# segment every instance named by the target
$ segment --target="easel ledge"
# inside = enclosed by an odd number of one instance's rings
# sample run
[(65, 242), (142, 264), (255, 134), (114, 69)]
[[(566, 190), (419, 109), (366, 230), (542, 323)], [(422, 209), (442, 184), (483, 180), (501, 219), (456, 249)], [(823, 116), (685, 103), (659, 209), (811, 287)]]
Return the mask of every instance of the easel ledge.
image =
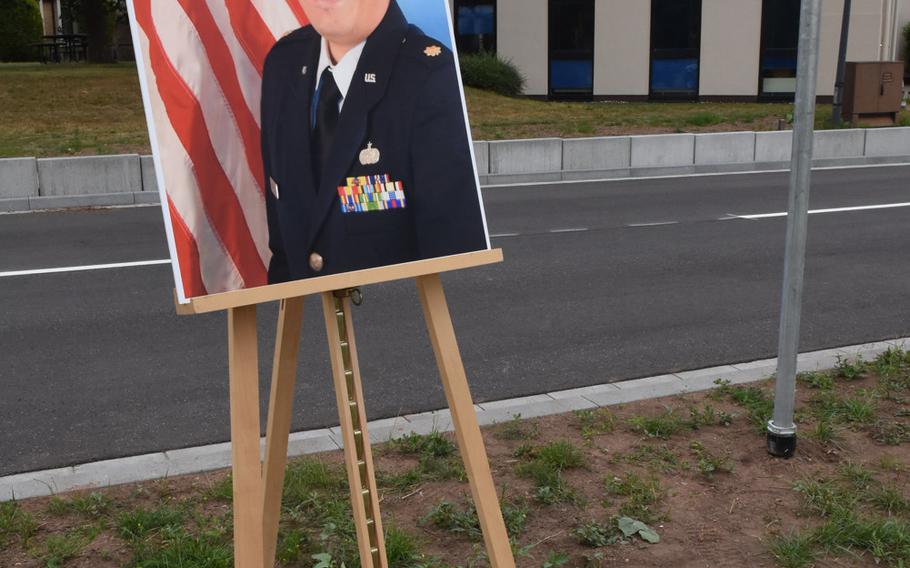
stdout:
[(175, 302), (178, 315), (190, 315), (207, 313), (338, 290), (342, 290), (366, 285), (398, 280), (498, 263), (503, 262), (503, 254), (501, 249), (486, 250), (411, 262), (284, 283), (209, 295), (190, 299), (185, 305)]

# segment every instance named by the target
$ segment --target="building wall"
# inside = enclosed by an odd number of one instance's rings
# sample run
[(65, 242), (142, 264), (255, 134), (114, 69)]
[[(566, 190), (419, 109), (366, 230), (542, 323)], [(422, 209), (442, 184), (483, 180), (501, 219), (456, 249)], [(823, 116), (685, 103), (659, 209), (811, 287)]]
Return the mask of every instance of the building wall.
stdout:
[(703, 0), (700, 73), (700, 94), (704, 96), (755, 96), (758, 90), (761, 35), (762, 0)]
[[(703, 0), (700, 76), (700, 96), (757, 97), (761, 41), (762, 0)], [(595, 20), (594, 96), (641, 97), (649, 94), (651, 2), (647, 0), (595, 0)], [(497, 8), (497, 41), (499, 54), (516, 63), (526, 78), (525, 95), (544, 95), (548, 94), (548, 0), (499, 0)], [(850, 36), (847, 61), (864, 61), (890, 59), (896, 44), (900, 44), (900, 30), (910, 19), (910, 0), (853, 0)], [(818, 83), (818, 96), (833, 96), (844, 0), (823, 0)], [(896, 31), (890, 19), (894, 2), (898, 18)]]
[(548, 0), (499, 0), (497, 7), (497, 51), (503, 58), (508, 59), (517, 65), (526, 79), (525, 95), (548, 95)]
[(650, 2), (639, 0), (597, 0), (595, 7), (595, 24), (594, 95), (635, 96), (647, 96), (649, 91), (650, 43)]

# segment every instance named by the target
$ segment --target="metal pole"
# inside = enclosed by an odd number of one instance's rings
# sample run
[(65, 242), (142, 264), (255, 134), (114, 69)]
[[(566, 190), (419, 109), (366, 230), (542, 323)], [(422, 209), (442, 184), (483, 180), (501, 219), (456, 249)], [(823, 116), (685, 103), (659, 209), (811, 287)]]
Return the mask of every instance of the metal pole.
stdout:
[(845, 64), (849, 35), (852, 0), (844, 0), (844, 9), (842, 19), (842, 23), (840, 43), (837, 66), (834, 99), (832, 115), (832, 122), (835, 127), (841, 126), (844, 91)]
[(778, 362), (773, 418), (768, 423), (767, 445), (769, 453), (779, 457), (791, 457), (796, 446), (796, 426), (793, 421), (795, 397), (796, 372), (807, 237), (808, 209), (812, 158), (821, 12), (821, 0), (802, 0), (801, 7), (798, 62), (790, 182), (790, 193), (779, 339)]

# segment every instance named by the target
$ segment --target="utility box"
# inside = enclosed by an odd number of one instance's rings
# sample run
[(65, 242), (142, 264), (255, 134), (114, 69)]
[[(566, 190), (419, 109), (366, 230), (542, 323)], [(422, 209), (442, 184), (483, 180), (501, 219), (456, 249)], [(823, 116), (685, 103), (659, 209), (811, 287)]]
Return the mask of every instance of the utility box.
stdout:
[(875, 125), (894, 124), (901, 109), (902, 89), (903, 62), (847, 62), (845, 72), (845, 87), (842, 118), (855, 126), (861, 123)]

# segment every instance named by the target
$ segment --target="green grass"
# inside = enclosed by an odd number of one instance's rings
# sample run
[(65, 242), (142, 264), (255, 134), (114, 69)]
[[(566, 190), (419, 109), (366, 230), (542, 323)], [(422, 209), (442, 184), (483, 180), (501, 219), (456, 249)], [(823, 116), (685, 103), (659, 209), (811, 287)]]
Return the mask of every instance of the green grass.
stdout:
[(498, 439), (515, 441), (518, 440), (532, 440), (537, 439), (540, 435), (540, 430), (538, 425), (534, 422), (522, 419), (521, 414), (515, 414), (510, 421), (499, 424), (493, 428), (493, 435)]
[(619, 509), (620, 515), (637, 519), (647, 524), (652, 524), (664, 518), (666, 514), (658, 509), (658, 505), (665, 499), (665, 492), (661, 486), (659, 479), (655, 478), (645, 479), (630, 471), (621, 477), (612, 476), (605, 479), (606, 491), (611, 495), (625, 498)]
[(48, 505), (48, 512), (54, 515), (60, 516), (72, 514), (77, 514), (89, 519), (99, 519), (108, 515), (113, 508), (114, 504), (110, 497), (100, 492), (92, 492), (87, 495), (77, 496), (70, 498), (53, 497)]
[(607, 408), (578, 410), (573, 413), (575, 420), (575, 425), (580, 431), (582, 437), (586, 440), (592, 440), (594, 437), (611, 433), (615, 430), (616, 419), (614, 414)]
[(811, 538), (800, 534), (789, 534), (775, 537), (771, 542), (770, 546), (772, 554), (782, 568), (805, 568), (813, 565), (816, 555)]
[(4, 546), (9, 543), (15, 538), (23, 545), (27, 544), (32, 536), (34, 536), (38, 529), (38, 524), (32, 515), (22, 509), (20, 505), (15, 501), (10, 501), (6, 502), (0, 502), (0, 546)]
[(650, 438), (668, 439), (687, 427), (685, 419), (673, 410), (669, 409), (658, 415), (650, 416), (633, 416), (627, 420), (634, 430)]
[(396, 474), (387, 474), (380, 471), (377, 475), (377, 482), (385, 488), (400, 492), (410, 490), (424, 482), (454, 480), (465, 481), (466, 474), (455, 444), (442, 434), (435, 431), (425, 435), (412, 433), (389, 442), (389, 449), (404, 455), (414, 456), (419, 460), (416, 466), (402, 473)]
[(689, 464), (683, 460), (666, 445), (640, 445), (628, 453), (615, 456), (611, 463), (621, 462), (645, 467), (650, 470), (664, 474), (677, 472), (689, 468)]
[[(149, 153), (149, 145), (136, 68), (131, 64), (105, 65), (84, 65), (0, 64), (0, 157), (130, 153)], [(466, 98), (475, 139), (486, 140), (556, 136), (562, 137), (637, 134), (665, 132), (695, 132), (707, 130), (773, 130), (778, 128), (778, 121), (793, 111), (790, 103), (664, 103), (552, 102), (507, 97), (473, 88), (466, 88)], [(826, 128), (831, 105), (820, 105), (817, 110), (816, 128)], [(910, 112), (904, 110), (899, 121), (910, 124)]]
[(132, 64), (112, 65), (76, 65), (4, 64), (0, 66), (0, 157), (128, 153), (128, 152), (149, 153), (149, 144), (136, 69)]
[(847, 463), (840, 467), (837, 477), (833, 479), (802, 479), (794, 484), (794, 490), (799, 493), (804, 513), (823, 518), (822, 524), (798, 534), (777, 538), (771, 545), (772, 552), (781, 566), (809, 566), (819, 555), (840, 556), (871, 555), (877, 564), (892, 566), (907, 566), (910, 562), (910, 525), (906, 518), (910, 511), (910, 502), (903, 493), (904, 486), (890, 486), (876, 479), (875, 472), (859, 464)]
[(182, 528), (168, 527), (161, 531), (160, 542), (138, 548), (134, 560), (135, 566), (143, 568), (175, 568), (179, 567), (208, 568), (231, 568), (233, 564), (233, 551), (229, 536), (223, 529), (207, 530), (194, 534)]
[(117, 520), (117, 529), (120, 536), (126, 540), (139, 540), (144, 539), (165, 529), (175, 529), (181, 527), (186, 517), (186, 513), (182, 510), (167, 506), (163, 506), (156, 509), (147, 509), (141, 508), (121, 513)]
[(69, 530), (61, 534), (51, 534), (37, 547), (29, 551), (32, 556), (42, 562), (46, 568), (60, 568), (69, 560), (79, 555), (86, 546), (92, 542), (99, 532), (97, 528), (86, 529), (79, 528)]
[(516, 456), (523, 458), (523, 462), (518, 464), (516, 470), (519, 475), (533, 480), (535, 484), (535, 497), (538, 502), (545, 504), (576, 501), (577, 497), (575, 490), (568, 485), (562, 475), (565, 470), (583, 467), (586, 463), (585, 456), (577, 447), (566, 441), (557, 441), (539, 447), (525, 446), (516, 450)]
[(774, 401), (765, 389), (755, 386), (731, 385), (729, 381), (719, 380), (714, 382), (719, 386), (709, 396), (719, 399), (726, 399), (736, 404), (746, 410), (750, 420), (757, 432), (763, 435), (767, 433), (767, 423), (772, 416)]
[[(423, 518), (422, 522), (428, 523), (437, 528), (456, 534), (461, 534), (474, 541), (480, 541), (482, 537), (481, 529), (476, 509), (473, 503), (467, 502), (462, 508), (448, 501), (441, 501)], [(500, 503), (504, 521), (510, 539), (514, 542), (519, 538), (526, 524), (530, 510), (525, 503), (503, 498)]]

